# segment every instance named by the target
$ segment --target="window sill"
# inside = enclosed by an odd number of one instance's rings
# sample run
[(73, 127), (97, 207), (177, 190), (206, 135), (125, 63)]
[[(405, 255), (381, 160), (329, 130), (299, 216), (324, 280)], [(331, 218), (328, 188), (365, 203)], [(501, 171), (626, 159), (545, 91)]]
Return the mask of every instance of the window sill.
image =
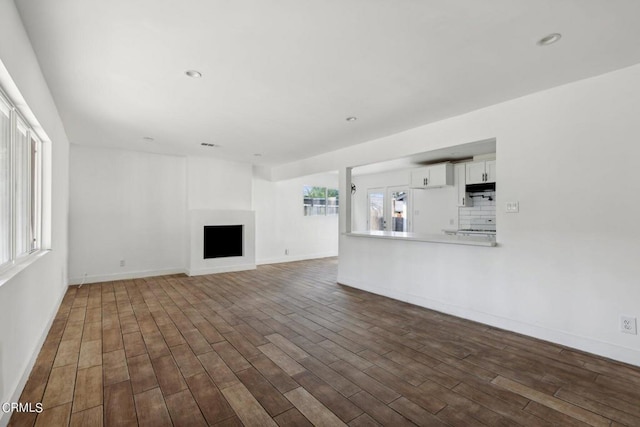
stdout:
[(51, 251), (48, 249), (41, 249), (19, 260), (14, 263), (3, 268), (0, 272), (0, 287), (1, 287), (10, 280), (31, 265)]

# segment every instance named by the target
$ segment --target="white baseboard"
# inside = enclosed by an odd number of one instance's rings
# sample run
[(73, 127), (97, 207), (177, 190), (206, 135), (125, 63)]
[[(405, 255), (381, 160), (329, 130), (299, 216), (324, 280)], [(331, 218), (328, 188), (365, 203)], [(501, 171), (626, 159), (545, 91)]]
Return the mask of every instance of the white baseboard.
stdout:
[(257, 265), (261, 265), (282, 263), (300, 261), (313, 259), (317, 259), (331, 257), (337, 257), (339, 252), (335, 252), (329, 252), (323, 253), (302, 255), (296, 256), (290, 256), (288, 255), (280, 257), (270, 258), (263, 259), (256, 262)]
[(561, 345), (633, 365), (640, 366), (640, 350), (621, 346), (587, 337), (577, 335), (558, 330), (551, 329), (463, 307), (398, 291), (393, 289), (379, 287), (362, 281), (362, 280), (339, 276), (337, 280), (340, 284), (405, 302), (480, 323), (529, 336)]
[[(18, 402), (30, 375), (35, 365), (35, 363), (50, 330), (53, 322), (58, 312), (61, 303), (66, 293), (67, 287), (64, 287), (60, 294), (52, 312), (42, 333), (38, 340), (36, 347), (29, 359), (26, 367), (16, 387), (11, 396), (11, 402)], [(12, 412), (6, 413), (0, 410), (0, 426), (4, 427), (7, 426), (12, 415)], [(31, 402), (34, 404), (37, 402)]]
[(232, 266), (225, 266), (193, 270), (181, 268), (174, 268), (155, 270), (132, 271), (119, 273), (86, 276), (86, 278), (80, 277), (71, 277), (69, 280), (69, 285), (74, 285), (95, 283), (115, 281), (167, 275), (178, 274), (184, 274), (192, 276), (230, 272), (241, 271), (256, 269), (256, 265), (271, 264), (297, 261), (338, 256), (338, 252), (323, 253), (295, 256), (285, 256), (278, 258), (273, 258), (262, 260), (253, 264), (244, 264)]
[(192, 270), (187, 270), (186, 274), (190, 276), (194, 276), (212, 274), (220, 273), (241, 271), (250, 270), (256, 270), (256, 264), (240, 264), (242, 265), (226, 266), (214, 267), (202, 269)]
[(176, 274), (185, 274), (186, 272), (184, 268), (171, 268), (169, 269), (134, 271), (101, 275), (97, 275), (87, 276), (86, 278), (80, 277), (73, 277), (69, 279), (69, 284), (74, 285), (94, 283), (133, 279)]

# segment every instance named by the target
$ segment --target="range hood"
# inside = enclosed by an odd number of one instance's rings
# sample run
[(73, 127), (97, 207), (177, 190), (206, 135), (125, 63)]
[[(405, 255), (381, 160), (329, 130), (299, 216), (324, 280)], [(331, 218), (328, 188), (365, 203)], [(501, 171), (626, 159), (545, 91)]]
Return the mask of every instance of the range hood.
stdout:
[(471, 193), (481, 192), (488, 191), (495, 191), (496, 185), (495, 183), (481, 183), (477, 184), (470, 184), (466, 185), (466, 192)]

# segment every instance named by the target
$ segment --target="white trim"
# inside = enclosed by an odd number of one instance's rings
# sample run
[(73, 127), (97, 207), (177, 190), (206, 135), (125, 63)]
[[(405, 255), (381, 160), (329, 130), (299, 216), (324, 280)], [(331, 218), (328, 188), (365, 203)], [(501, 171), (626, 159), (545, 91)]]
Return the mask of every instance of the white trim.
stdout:
[[(45, 327), (29, 360), (17, 384), (15, 389), (11, 395), (11, 402), (18, 402), (31, 373), (32, 372), (43, 345), (56, 317), (62, 301), (66, 293), (67, 288), (65, 287), (63, 292), (61, 292)], [(0, 426), (7, 426), (13, 413), (14, 412), (3, 413), (5, 412), (0, 411)]]
[(324, 258), (333, 257), (338, 257), (338, 251), (330, 251), (332, 252), (294, 256), (288, 256), (273, 258), (269, 258), (257, 261), (256, 264), (261, 265), (274, 264), (291, 262), (307, 260)]
[(178, 274), (186, 274), (186, 270), (183, 268), (168, 268), (170, 269), (152, 270), (147, 270), (127, 272), (111, 274), (87, 276), (86, 278), (80, 277), (73, 277), (69, 279), (69, 285), (74, 285), (104, 282), (142, 278)]
[(560, 345), (573, 348), (640, 367), (640, 350), (593, 339), (586, 337), (543, 327), (487, 313), (466, 308), (444, 302), (413, 295), (387, 288), (379, 287), (363, 281), (339, 275), (338, 280), (340, 284), (405, 302), (447, 314), (506, 330), (526, 335)]

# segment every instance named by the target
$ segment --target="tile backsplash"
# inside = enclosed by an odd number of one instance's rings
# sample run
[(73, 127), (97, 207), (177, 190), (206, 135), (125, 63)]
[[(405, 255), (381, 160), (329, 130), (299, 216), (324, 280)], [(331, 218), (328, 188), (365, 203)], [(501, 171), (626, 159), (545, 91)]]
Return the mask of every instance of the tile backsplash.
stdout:
[(469, 193), (473, 201), (473, 207), (459, 207), (459, 229), (477, 229), (496, 230), (496, 208), (495, 191), (484, 191), (480, 192)]

